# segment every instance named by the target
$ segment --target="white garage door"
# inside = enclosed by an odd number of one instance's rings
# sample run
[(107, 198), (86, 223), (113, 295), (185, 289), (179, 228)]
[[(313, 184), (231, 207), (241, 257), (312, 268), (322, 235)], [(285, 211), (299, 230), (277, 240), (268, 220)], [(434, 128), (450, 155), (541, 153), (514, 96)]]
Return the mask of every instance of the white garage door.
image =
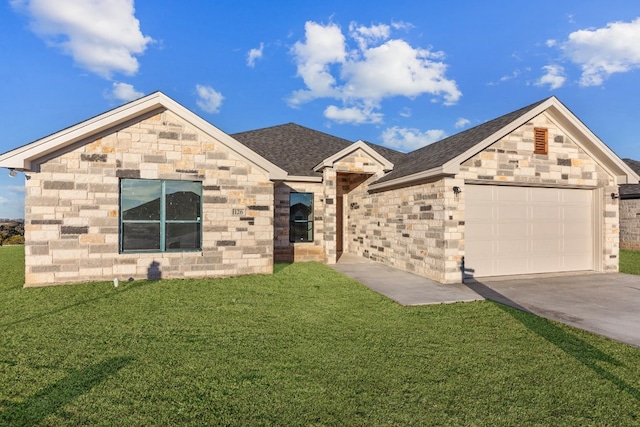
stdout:
[(466, 185), (465, 206), (466, 215), (465, 226), (465, 270), (476, 277), (587, 270), (593, 270), (593, 235), (592, 192), (588, 190), (480, 185)]

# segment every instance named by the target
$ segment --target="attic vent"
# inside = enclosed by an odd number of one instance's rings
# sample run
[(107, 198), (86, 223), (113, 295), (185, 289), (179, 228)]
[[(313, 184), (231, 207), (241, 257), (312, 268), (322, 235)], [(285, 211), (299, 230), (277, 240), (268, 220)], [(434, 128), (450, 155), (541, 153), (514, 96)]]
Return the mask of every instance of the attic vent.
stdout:
[(534, 128), (534, 154), (548, 154), (548, 128)]

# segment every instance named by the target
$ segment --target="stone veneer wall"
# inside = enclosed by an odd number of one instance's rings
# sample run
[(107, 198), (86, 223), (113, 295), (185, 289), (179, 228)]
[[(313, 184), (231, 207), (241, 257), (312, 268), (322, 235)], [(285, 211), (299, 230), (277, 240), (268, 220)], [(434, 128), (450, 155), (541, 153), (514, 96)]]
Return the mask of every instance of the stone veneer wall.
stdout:
[[(273, 254), (273, 186), (266, 172), (252, 165), (209, 135), (193, 127), (171, 112), (164, 111), (62, 153), (41, 163), (38, 172), (30, 172), (26, 187), (26, 267), (25, 286), (135, 278), (209, 277), (272, 272)], [(119, 254), (119, 182), (121, 178), (165, 179), (199, 181), (203, 182), (203, 252), (191, 252)]]
[(636, 199), (625, 199), (619, 201), (620, 215), (620, 249), (640, 250), (640, 198)]
[(462, 180), (447, 178), (402, 188), (368, 194), (366, 190), (368, 183), (375, 181), (376, 177), (372, 177), (368, 182), (358, 187), (347, 195), (346, 207), (348, 219), (347, 241), (348, 251), (443, 283), (461, 283), (460, 263), (463, 255), (464, 215), (464, 203), (463, 196), (454, 194), (453, 187), (463, 185)]
[[(325, 262), (324, 241), (324, 202), (323, 183), (301, 182), (282, 182), (275, 185), (275, 204), (274, 209), (275, 213), (274, 224), (274, 257), (276, 262), (312, 261)], [(290, 217), (289, 196), (290, 192), (305, 192), (314, 194), (314, 242), (289, 242), (289, 221)]]
[[(608, 174), (586, 153), (576, 145), (569, 134), (563, 131), (546, 113), (542, 113), (531, 121), (493, 144), (488, 148), (463, 163), (458, 178), (474, 182), (508, 183), (541, 186), (560, 186), (589, 189), (604, 188), (601, 203), (604, 208), (601, 214), (603, 235), (602, 253), (603, 269), (607, 272), (618, 271), (619, 233), (618, 206), (616, 201), (611, 199), (610, 194), (619, 191), (614, 179)], [(533, 127), (548, 128), (548, 155), (534, 154)]]

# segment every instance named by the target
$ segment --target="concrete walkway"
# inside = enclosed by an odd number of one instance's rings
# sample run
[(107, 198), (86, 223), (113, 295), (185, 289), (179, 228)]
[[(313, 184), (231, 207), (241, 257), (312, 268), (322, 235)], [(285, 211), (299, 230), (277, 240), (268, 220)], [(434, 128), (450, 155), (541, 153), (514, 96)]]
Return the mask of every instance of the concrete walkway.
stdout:
[(354, 255), (343, 254), (338, 263), (332, 267), (402, 305), (423, 305), (485, 300), (493, 300), (533, 314), (605, 336), (640, 348), (640, 276), (612, 273), (608, 274), (589, 272), (558, 274), (467, 279), (464, 284), (446, 285)]
[(360, 281), (368, 287), (403, 305), (424, 305), (484, 300), (484, 298), (466, 286), (461, 284), (446, 285), (394, 268), (351, 254), (343, 254), (337, 263), (331, 267), (356, 280)]

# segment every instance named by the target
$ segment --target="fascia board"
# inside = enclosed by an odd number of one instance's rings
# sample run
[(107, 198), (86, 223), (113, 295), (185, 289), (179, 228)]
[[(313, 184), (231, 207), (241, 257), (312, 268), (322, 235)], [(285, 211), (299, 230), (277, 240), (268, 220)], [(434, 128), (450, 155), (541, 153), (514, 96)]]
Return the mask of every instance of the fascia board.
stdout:
[[(549, 116), (558, 126), (563, 128), (568, 133), (573, 136), (573, 142), (579, 147), (591, 156), (611, 175), (615, 177), (617, 184), (639, 184), (640, 176), (617, 155), (601, 140), (580, 120), (568, 109), (561, 103), (557, 101), (549, 111)], [(582, 135), (584, 138), (577, 137), (574, 135)], [(587, 144), (582, 143), (586, 140)]]
[(393, 170), (393, 163), (378, 153), (361, 140), (359, 140), (322, 161), (313, 168), (314, 171), (319, 172), (326, 167), (332, 167), (336, 161), (346, 156), (359, 149), (361, 149), (375, 160), (382, 164), (385, 171)]
[(31, 166), (31, 161), (63, 148), (90, 136), (127, 121), (133, 116), (145, 114), (163, 108), (162, 104), (158, 101), (160, 93), (154, 93), (148, 96), (126, 104), (120, 107), (92, 118), (53, 134), (8, 152), (0, 156), (0, 167), (11, 168), (21, 170), (29, 170)]
[(170, 110), (196, 127), (215, 138), (235, 152), (269, 173), (270, 180), (279, 180), (287, 178), (287, 172), (262, 157), (183, 106), (160, 92), (156, 92), (147, 96), (131, 102), (36, 141), (8, 152), (0, 156), (0, 167), (21, 170), (30, 170), (32, 161), (113, 127), (120, 125), (138, 116), (156, 111)]
[(298, 176), (290, 175), (288, 176), (281, 181), (286, 182), (304, 182), (321, 183), (324, 179), (320, 176)]
[(380, 183), (375, 183), (369, 186), (369, 190), (378, 190), (386, 188), (391, 187), (405, 186), (415, 181), (446, 175), (449, 175), (450, 173), (444, 170), (443, 166), (432, 168), (432, 169), (405, 176), (395, 179), (387, 181)]
[(499, 130), (495, 132), (469, 149), (450, 160), (443, 165), (443, 169), (448, 170), (453, 170), (458, 174), (461, 163), (472, 157), (485, 149), (506, 135), (525, 124), (543, 112), (558, 99), (552, 97), (508, 124)]

